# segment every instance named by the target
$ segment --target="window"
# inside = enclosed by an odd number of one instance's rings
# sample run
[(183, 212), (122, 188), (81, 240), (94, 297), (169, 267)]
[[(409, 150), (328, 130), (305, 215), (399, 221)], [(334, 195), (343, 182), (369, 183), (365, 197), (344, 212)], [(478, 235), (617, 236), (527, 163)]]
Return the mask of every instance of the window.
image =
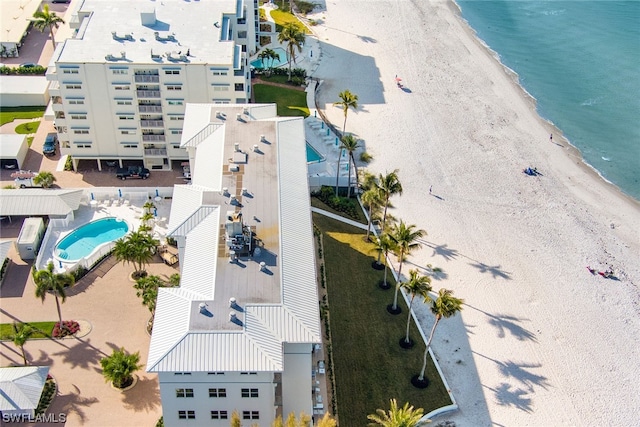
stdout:
[(184, 101), (182, 100), (168, 100), (168, 105), (183, 105), (184, 103)]
[(235, 91), (244, 91), (244, 84), (242, 83), (236, 83), (235, 86)]
[(84, 103), (84, 99), (67, 99), (68, 104), (75, 105), (83, 105)]
[(238, 31), (238, 38), (246, 38), (247, 36), (247, 31)]
[(172, 143), (171, 146), (171, 148), (176, 149), (180, 149), (180, 144), (178, 143)]
[(76, 148), (91, 148), (91, 143), (75, 143)]
[(128, 74), (128, 70), (126, 69), (112, 69), (112, 74), (117, 75), (124, 75)]
[(132, 101), (130, 100), (116, 100), (116, 104), (119, 105), (132, 105)]
[(241, 372), (241, 375), (257, 375), (257, 372)]
[(188, 411), (178, 411), (178, 415), (179, 419), (195, 419), (195, 411), (191, 410), (186, 410)]
[(87, 115), (85, 114), (80, 114), (76, 113), (78, 114), (72, 114), (70, 115), (71, 119), (81, 120), (86, 119), (87, 119)]
[(224, 69), (226, 70), (212, 70), (213, 77), (214, 76), (227, 76), (228, 74), (228, 70)]
[(63, 74), (78, 74), (79, 72), (79, 70), (77, 69), (63, 69)]
[(224, 420), (228, 419), (228, 415), (227, 411), (211, 411), (211, 419), (224, 419)]
[[(182, 130), (171, 130), (171, 134), (177, 135), (178, 134), (182, 134)], [(208, 375), (224, 375), (224, 373), (218, 373), (212, 372), (214, 373), (208, 373)]]
[(258, 393), (258, 389), (254, 388), (250, 389), (246, 388), (241, 389), (242, 398), (249, 398), (249, 397), (253, 398), (257, 398), (259, 397)]
[(259, 419), (259, 411), (243, 411), (243, 419), (248, 420), (255, 420)]
[[(134, 129), (121, 129), (121, 134), (126, 135), (134, 135), (136, 134), (136, 130)], [(182, 375), (182, 373), (176, 373), (173, 375)]]
[(66, 89), (82, 89), (82, 86), (79, 84), (69, 84), (65, 85)]
[(74, 129), (73, 132), (75, 134), (89, 134), (89, 129)]
[(121, 120), (134, 120), (134, 116), (132, 115), (121, 115), (117, 117)]
[(213, 90), (216, 91), (229, 91), (230, 85), (226, 84), (219, 84), (217, 85), (213, 85)]
[(171, 90), (180, 91), (182, 90), (182, 86), (180, 85), (167, 85), (167, 90)]
[(116, 90), (130, 90), (130, 85), (118, 85), (113, 88)]
[(176, 389), (176, 397), (180, 398), (184, 398), (185, 397), (190, 398), (194, 397), (194, 390), (190, 388), (180, 388)]
[(178, 75), (180, 74), (180, 70), (164, 70), (165, 74), (168, 75)]
[(210, 388), (209, 391), (209, 397), (212, 398), (222, 398), (226, 397), (226, 389), (224, 388)]
[(138, 145), (133, 143), (125, 143), (121, 146), (124, 148), (138, 148)]
[(169, 119), (175, 121), (182, 121), (184, 120), (184, 116), (170, 116)]

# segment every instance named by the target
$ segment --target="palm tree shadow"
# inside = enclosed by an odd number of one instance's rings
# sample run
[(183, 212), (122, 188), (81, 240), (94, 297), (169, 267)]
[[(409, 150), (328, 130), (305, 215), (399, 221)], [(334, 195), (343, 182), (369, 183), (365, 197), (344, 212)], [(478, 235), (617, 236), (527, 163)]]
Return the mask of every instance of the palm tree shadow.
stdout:
[(419, 243), (421, 243), (433, 249), (432, 257), (438, 255), (443, 257), (447, 261), (456, 259), (459, 255), (458, 250), (449, 248), (447, 244), (437, 245), (424, 240)]
[(471, 266), (476, 268), (482, 273), (490, 273), (494, 279), (499, 277), (506, 279), (511, 280), (510, 274), (502, 270), (499, 265), (495, 266), (489, 266), (483, 263), (474, 260), (474, 263), (470, 263)]
[(528, 412), (532, 412), (532, 399), (527, 397), (526, 396), (528, 392), (519, 388), (512, 390), (510, 390), (512, 386), (506, 383), (501, 383), (496, 389), (483, 385), (486, 388), (493, 392), (498, 404), (502, 406), (512, 406), (523, 411)]
[(524, 387), (525, 385), (530, 392), (534, 392), (534, 386), (539, 386), (545, 389), (547, 389), (550, 385), (547, 377), (535, 374), (527, 370), (541, 367), (541, 364), (534, 364), (518, 363), (511, 361), (502, 362), (474, 351), (471, 351), (475, 354), (491, 361), (497, 365), (500, 372), (504, 377), (517, 379)]
[(366, 43), (377, 43), (377, 40), (371, 37), (367, 36), (357, 35), (357, 37), (361, 40)]
[(70, 365), (74, 368), (88, 369), (93, 366), (98, 365), (101, 358), (107, 356), (104, 352), (90, 344), (90, 340), (88, 338), (86, 342), (81, 339), (77, 339), (78, 342), (74, 345), (53, 355), (58, 356), (62, 356), (62, 362)]
[(494, 315), (477, 308), (469, 304), (465, 304), (465, 306), (481, 312), (491, 319), (487, 322), (498, 329), (498, 338), (504, 338), (507, 330), (511, 335), (515, 337), (520, 341), (528, 340), (537, 342), (537, 339), (533, 333), (518, 324), (523, 320), (509, 315), (504, 315), (498, 314)]
[(81, 419), (83, 426), (86, 421), (86, 415), (82, 407), (87, 407), (100, 401), (97, 397), (82, 397), (80, 390), (76, 385), (73, 385), (75, 391), (64, 395), (60, 394), (55, 397), (49, 410), (49, 413), (62, 413), (67, 414), (74, 413)]
[(123, 394), (122, 402), (125, 408), (137, 412), (145, 411), (146, 412), (152, 411), (160, 406), (160, 398), (159, 387), (156, 379), (146, 378), (140, 378), (134, 388)]

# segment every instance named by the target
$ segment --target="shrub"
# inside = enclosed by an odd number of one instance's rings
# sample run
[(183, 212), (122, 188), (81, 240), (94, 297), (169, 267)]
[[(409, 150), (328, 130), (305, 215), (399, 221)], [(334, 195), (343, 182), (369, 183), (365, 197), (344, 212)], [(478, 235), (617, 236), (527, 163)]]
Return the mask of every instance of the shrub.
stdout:
[(294, 0), (294, 3), (297, 9), (301, 14), (306, 15), (312, 12), (316, 5), (313, 3), (302, 0)]
[(4, 66), (0, 68), (0, 74), (5, 75), (45, 75), (46, 71), (46, 68), (41, 66), (31, 67), (27, 68), (23, 67), (10, 67)]
[(65, 171), (72, 171), (73, 169), (73, 164), (71, 156), (67, 156), (67, 157), (64, 168)]
[(76, 334), (80, 329), (80, 324), (76, 321), (71, 320), (69, 321), (63, 321), (63, 327), (60, 327), (60, 322), (56, 322), (53, 329), (52, 334), (53, 338), (62, 338), (67, 336)]

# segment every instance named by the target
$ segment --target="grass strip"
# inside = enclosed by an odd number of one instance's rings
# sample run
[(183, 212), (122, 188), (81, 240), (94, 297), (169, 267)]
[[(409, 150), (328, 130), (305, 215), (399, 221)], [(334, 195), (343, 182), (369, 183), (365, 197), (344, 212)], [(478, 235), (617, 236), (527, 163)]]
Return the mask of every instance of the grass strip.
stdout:
[(306, 102), (306, 92), (298, 90), (285, 88), (271, 85), (255, 84), (253, 86), (254, 96), (256, 103), (277, 103), (277, 116), (299, 116), (306, 117), (310, 115)]
[(45, 107), (33, 106), (28, 107), (4, 107), (0, 108), (0, 126), (11, 122), (16, 119), (30, 119), (42, 117), (45, 111)]
[[(323, 233), (325, 267), (329, 302), (329, 312), (339, 421), (341, 425), (352, 426), (365, 425), (368, 414), (373, 414), (379, 408), (388, 408), (390, 399), (396, 398), (400, 406), (406, 402), (424, 409), (425, 413), (451, 403), (447, 391), (430, 357), (427, 367), (426, 375), (431, 384), (425, 389), (418, 389), (412, 386), (411, 377), (420, 372), (425, 346), (415, 324), (411, 323), (410, 334), (416, 345), (407, 351), (399, 346), (399, 340), (404, 336), (408, 311), (403, 299), (398, 298), (403, 309), (402, 314), (395, 316), (388, 313), (385, 307), (392, 302), (394, 289), (382, 290), (378, 285), (385, 273), (370, 267), (376, 256), (370, 253), (372, 245), (364, 241), (364, 232), (348, 225), (313, 213), (313, 222)], [(387, 280), (393, 281), (390, 271)]]
[[(25, 322), (25, 324), (29, 325), (36, 331), (31, 337), (31, 339), (42, 338), (51, 338), (54, 326), (57, 321), (51, 321), (49, 322)], [(14, 334), (13, 327), (13, 323), (4, 323), (0, 325), (0, 340), (12, 340)]]

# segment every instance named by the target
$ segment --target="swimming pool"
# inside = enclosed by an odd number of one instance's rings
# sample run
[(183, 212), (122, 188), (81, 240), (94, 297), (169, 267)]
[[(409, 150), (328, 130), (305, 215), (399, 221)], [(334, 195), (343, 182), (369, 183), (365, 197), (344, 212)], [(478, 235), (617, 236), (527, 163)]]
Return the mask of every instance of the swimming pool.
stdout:
[(323, 156), (319, 153), (307, 142), (306, 145), (306, 153), (307, 163), (317, 163), (322, 161), (325, 160)]
[(251, 67), (258, 69), (269, 68), (269, 66), (275, 68), (288, 63), (286, 51), (282, 48), (277, 48), (272, 49), (275, 53), (279, 55), (279, 59), (273, 59), (273, 64), (270, 59), (265, 58), (264, 63), (260, 58), (250, 62)]
[(112, 217), (108, 217), (93, 221), (78, 228), (73, 231), (57, 243), (54, 250), (54, 255), (57, 260), (67, 262), (77, 261), (88, 256), (98, 248), (104, 244), (118, 239), (126, 235), (129, 230), (129, 226), (125, 221)]

